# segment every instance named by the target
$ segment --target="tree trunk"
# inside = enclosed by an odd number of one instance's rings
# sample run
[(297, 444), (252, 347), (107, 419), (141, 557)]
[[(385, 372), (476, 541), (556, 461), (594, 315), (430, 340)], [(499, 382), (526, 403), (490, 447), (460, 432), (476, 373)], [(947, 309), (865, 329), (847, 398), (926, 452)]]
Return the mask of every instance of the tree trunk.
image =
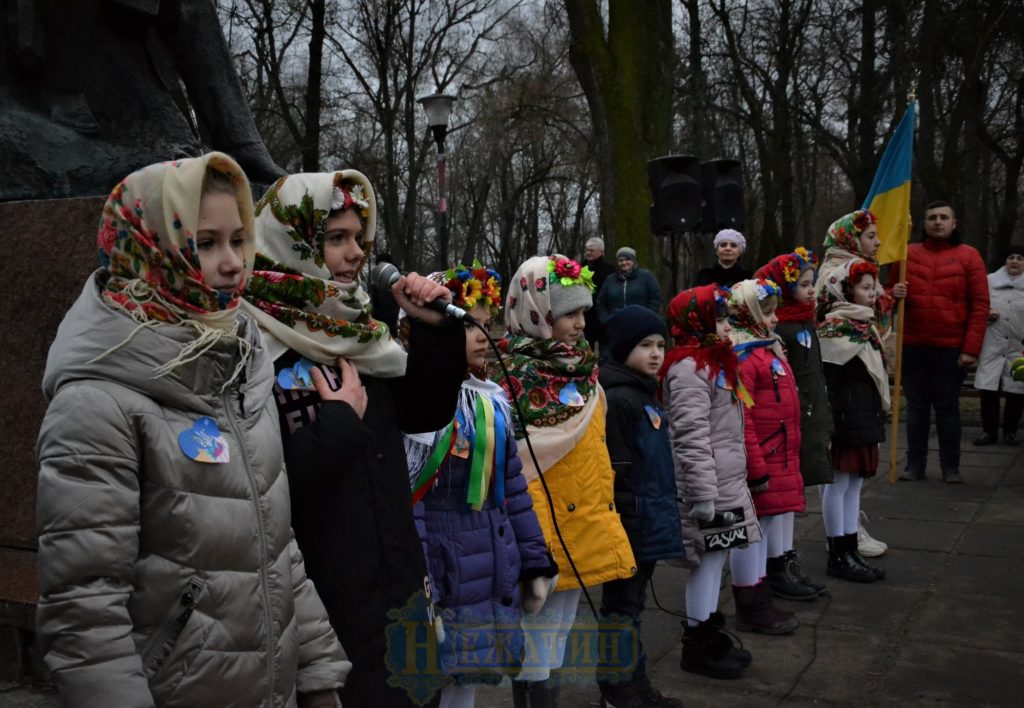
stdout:
[(672, 8), (670, 0), (649, 0), (641, 6), (627, 0), (609, 0), (607, 33), (596, 0), (565, 0), (570, 32), (569, 56), (588, 103), (595, 137), (602, 224), (609, 250), (627, 244), (637, 249), (639, 264), (649, 266), (654, 263), (654, 251), (649, 222), (650, 193), (647, 187), (646, 164), (649, 159), (667, 153), (671, 139), (671, 78), (673, 57)]

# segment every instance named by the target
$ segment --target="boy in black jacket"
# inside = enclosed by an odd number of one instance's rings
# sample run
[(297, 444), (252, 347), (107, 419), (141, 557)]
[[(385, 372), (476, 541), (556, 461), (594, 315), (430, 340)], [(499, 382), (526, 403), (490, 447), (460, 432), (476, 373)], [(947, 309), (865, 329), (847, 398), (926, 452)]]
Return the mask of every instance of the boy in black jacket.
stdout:
[(667, 423), (657, 401), (658, 375), (663, 362), (668, 331), (664, 322), (653, 312), (642, 306), (632, 305), (618, 310), (608, 319), (606, 328), (609, 358), (600, 365), (599, 380), (607, 395), (607, 443), (615, 477), (615, 501), (637, 562), (637, 572), (632, 578), (604, 583), (601, 605), (602, 623), (629, 620), (636, 632), (637, 660), (627, 681), (615, 683), (599, 674), (598, 680), (604, 706), (682, 706), (678, 700), (663, 696), (655, 690), (646, 674), (643, 648), (639, 638), (640, 616), (645, 606), (646, 589), (658, 560), (683, 557), (680, 522), (676, 501), (676, 490)]

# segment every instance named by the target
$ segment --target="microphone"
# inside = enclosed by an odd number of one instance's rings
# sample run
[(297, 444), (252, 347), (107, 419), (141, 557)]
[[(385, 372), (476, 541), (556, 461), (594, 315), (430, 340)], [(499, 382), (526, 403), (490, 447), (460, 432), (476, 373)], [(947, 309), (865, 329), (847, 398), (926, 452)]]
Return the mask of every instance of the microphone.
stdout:
[[(371, 270), (370, 279), (380, 289), (389, 291), (402, 276), (401, 272), (393, 263), (379, 262)], [(463, 309), (440, 299), (436, 299), (430, 302), (424, 303), (426, 307), (454, 320), (461, 321), (474, 322), (473, 318)]]

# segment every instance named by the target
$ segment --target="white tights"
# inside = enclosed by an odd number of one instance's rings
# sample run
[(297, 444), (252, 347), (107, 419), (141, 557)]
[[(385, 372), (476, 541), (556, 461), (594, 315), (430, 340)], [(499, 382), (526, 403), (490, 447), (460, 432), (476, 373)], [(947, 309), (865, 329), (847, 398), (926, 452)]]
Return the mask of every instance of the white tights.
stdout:
[(475, 704), (475, 695), (477, 684), (469, 684), (467, 685), (450, 685), (442, 689), (439, 708), (473, 708)]
[(836, 537), (856, 533), (859, 525), (860, 497), (863, 482), (863, 478), (857, 475), (835, 471), (835, 481), (831, 484), (821, 485), (822, 513), (827, 537)]
[(737, 586), (750, 587), (758, 584), (766, 574), (769, 545), (768, 541), (774, 532), (782, 538), (781, 530), (775, 528), (782, 526), (782, 515), (758, 517), (763, 539), (759, 542), (751, 544), (744, 548), (734, 548), (730, 550), (730, 569), (732, 576), (732, 583)]
[(727, 553), (724, 549), (703, 554), (697, 568), (690, 572), (685, 589), (685, 606), (689, 626), (696, 626), (699, 622), (706, 621), (718, 606), (721, 584), (721, 578)]
[(793, 549), (793, 544), (795, 512), (787, 512), (770, 518), (777, 520), (768, 525), (770, 530), (763, 530), (767, 538), (767, 558), (778, 558)]

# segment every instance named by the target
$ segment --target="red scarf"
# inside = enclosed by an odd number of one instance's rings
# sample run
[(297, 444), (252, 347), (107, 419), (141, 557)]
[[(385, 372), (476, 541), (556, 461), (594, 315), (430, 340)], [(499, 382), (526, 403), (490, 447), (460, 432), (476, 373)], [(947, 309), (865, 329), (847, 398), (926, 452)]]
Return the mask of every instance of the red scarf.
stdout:
[(698, 370), (708, 367), (710, 380), (716, 380), (720, 372), (724, 372), (726, 383), (732, 390), (737, 391), (739, 363), (729, 338), (721, 339), (716, 332), (717, 321), (729, 292), (713, 284), (682, 291), (672, 299), (666, 311), (670, 334), (675, 344), (666, 353), (660, 376), (662, 380), (674, 363), (686, 358), (694, 358)]

